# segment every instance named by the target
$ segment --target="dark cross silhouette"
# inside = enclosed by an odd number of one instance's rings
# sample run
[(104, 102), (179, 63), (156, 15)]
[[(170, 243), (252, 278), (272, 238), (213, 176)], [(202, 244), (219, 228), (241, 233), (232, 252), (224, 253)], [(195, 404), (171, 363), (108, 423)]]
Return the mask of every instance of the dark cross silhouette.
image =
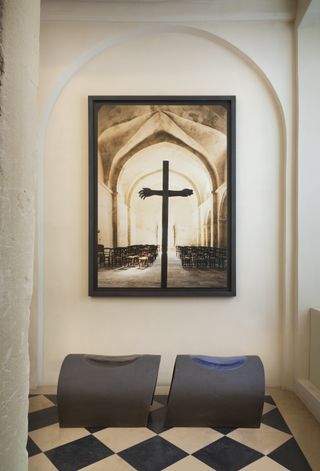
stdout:
[(162, 197), (162, 246), (161, 269), (161, 288), (167, 288), (167, 272), (168, 258), (167, 254), (168, 248), (168, 215), (169, 197), (174, 197), (176, 196), (185, 197), (189, 196), (193, 194), (193, 190), (189, 189), (185, 189), (178, 191), (173, 190), (169, 190), (169, 161), (163, 161), (163, 176), (162, 174), (163, 182), (163, 186), (162, 190), (153, 190), (149, 188), (143, 188), (139, 193), (140, 198), (144, 199), (153, 195), (157, 195)]

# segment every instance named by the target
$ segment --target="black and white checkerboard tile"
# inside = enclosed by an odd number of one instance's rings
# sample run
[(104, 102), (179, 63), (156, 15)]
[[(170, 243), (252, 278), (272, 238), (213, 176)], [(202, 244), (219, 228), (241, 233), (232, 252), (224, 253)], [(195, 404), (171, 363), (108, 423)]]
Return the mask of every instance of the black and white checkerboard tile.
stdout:
[(158, 471), (162, 470), (175, 471), (235, 471), (239, 470), (254, 471), (308, 471), (312, 470), (270, 395), (265, 397), (264, 411), (261, 429), (193, 428), (164, 428), (166, 396), (156, 396), (151, 411), (147, 428), (59, 428), (57, 416), (56, 395), (36, 395), (30, 397), (29, 430), (28, 450), (29, 454), (29, 471), (74, 471), (78, 470), (91, 471)]

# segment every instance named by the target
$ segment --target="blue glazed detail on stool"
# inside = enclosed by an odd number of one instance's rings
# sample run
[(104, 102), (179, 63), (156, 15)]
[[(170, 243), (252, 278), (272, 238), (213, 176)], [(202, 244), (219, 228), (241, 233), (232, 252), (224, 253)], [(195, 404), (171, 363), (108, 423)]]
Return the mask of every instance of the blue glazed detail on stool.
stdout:
[(240, 368), (245, 362), (247, 358), (246, 356), (228, 357), (220, 357), (206, 356), (200, 355), (202, 356), (193, 356), (191, 357), (194, 362), (206, 368), (216, 370), (221, 370), (225, 371)]

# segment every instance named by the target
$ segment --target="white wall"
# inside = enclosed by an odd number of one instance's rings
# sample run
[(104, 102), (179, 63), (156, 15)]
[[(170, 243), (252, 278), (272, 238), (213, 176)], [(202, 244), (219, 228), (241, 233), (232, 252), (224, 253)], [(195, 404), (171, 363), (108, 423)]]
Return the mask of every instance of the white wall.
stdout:
[[(280, 385), (283, 361), (281, 342), (286, 313), (285, 298), (290, 295), (284, 271), (290, 269), (290, 258), (284, 263), (284, 244), (290, 233), (284, 231), (285, 221), (284, 202), (291, 190), (286, 184), (285, 164), (290, 165), (292, 75), (292, 26), (281, 22), (216, 23), (183, 27), (172, 25), (169, 30), (166, 25), (154, 26), (140, 36), (141, 25), (64, 22), (51, 21), (42, 23), (40, 108), (42, 112), (41, 124), (47, 132), (43, 157), (45, 163), (44, 260), (40, 257), (40, 270), (44, 261), (44, 303), (39, 305), (39, 316), (44, 319), (43, 384), (55, 384), (63, 357), (70, 352), (121, 354), (138, 352), (161, 353), (162, 359), (159, 382), (164, 384), (170, 381), (174, 358), (177, 353), (201, 353), (221, 355), (259, 354), (264, 362), (269, 385)], [(87, 116), (87, 95), (237, 95), (237, 297), (229, 299), (218, 298), (172, 299), (89, 298), (87, 294), (88, 191)], [(82, 60), (80, 54), (108, 38), (110, 47), (86, 63), (71, 77)], [(58, 77), (72, 78), (65, 85), (51, 112), (49, 104), (59, 89)], [(248, 56), (224, 46), (219, 37), (229, 41)], [(282, 105), (287, 122), (288, 142), (285, 133), (279, 100)], [(124, 32), (129, 34), (117, 44), (116, 36)], [(277, 96), (264, 76), (264, 72), (272, 83)]]
[(320, 354), (320, 309), (311, 309), (310, 316), (310, 372), (309, 377), (312, 384), (320, 391), (320, 366), (319, 362)]
[[(320, 338), (316, 338), (315, 332), (309, 331), (317, 325), (310, 323), (310, 307), (320, 307), (320, 293), (319, 289), (320, 271), (320, 253), (319, 249), (320, 231), (320, 218), (319, 178), (320, 172), (319, 145), (319, 122), (320, 88), (318, 83), (320, 74), (319, 52), (320, 44), (320, 2), (316, 0), (311, 3), (297, 31), (297, 44), (298, 62), (297, 66), (299, 78), (298, 87), (298, 101), (299, 107), (298, 124), (298, 232), (299, 236), (298, 265), (298, 284), (297, 288), (298, 302), (298, 307), (295, 321), (296, 325), (295, 334), (296, 353), (295, 358), (295, 391), (320, 422), (320, 391), (314, 368), (314, 359), (310, 362), (310, 354), (314, 355), (320, 344)], [(310, 352), (310, 336), (313, 344)], [(303, 7), (305, 2), (301, 2)]]
[(320, 271), (320, 255), (319, 251), (320, 229), (320, 217), (319, 179), (320, 171), (319, 146), (319, 116), (318, 109), (320, 102), (320, 86), (313, 78), (320, 76), (319, 50), (320, 46), (320, 20), (315, 24), (302, 24), (298, 31), (299, 44), (298, 48), (299, 86), (299, 200), (299, 274), (298, 291), (299, 301), (297, 339), (298, 346), (296, 375), (299, 379), (308, 377), (309, 359), (309, 311), (310, 307), (320, 306), (320, 293), (319, 289)]

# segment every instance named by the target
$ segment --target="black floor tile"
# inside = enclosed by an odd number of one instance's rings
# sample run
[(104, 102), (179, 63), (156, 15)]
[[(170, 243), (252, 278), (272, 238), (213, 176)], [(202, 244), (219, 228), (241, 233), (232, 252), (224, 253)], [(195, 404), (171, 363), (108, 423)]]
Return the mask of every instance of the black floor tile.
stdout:
[(159, 434), (171, 428), (172, 427), (169, 427), (165, 426), (166, 414), (167, 409), (168, 408), (164, 407), (156, 410), (150, 413), (148, 419), (147, 427), (154, 432)]
[(282, 416), (277, 408), (276, 408), (267, 413), (262, 416), (262, 422), (263, 424), (268, 425), (286, 433), (291, 434), (291, 432)]
[(268, 455), (271, 458), (278, 463), (287, 468), (291, 471), (312, 471), (312, 469), (308, 463), (301, 450), (296, 442), (294, 438), (291, 439)]
[(267, 395), (265, 395), (264, 398), (264, 402), (266, 402), (272, 405), (276, 405), (272, 397), (273, 396)]
[(28, 456), (30, 457), (38, 454), (42, 452), (41, 451), (40, 449), (29, 436), (28, 439), (27, 444), (27, 448)]
[(49, 394), (45, 394), (46, 399), (47, 398), (56, 405), (57, 405), (57, 395)]
[(34, 412), (30, 413), (28, 416), (28, 428), (29, 432), (46, 426), (51, 425), (58, 422), (57, 409), (56, 405), (51, 407), (47, 408)]
[(227, 435), (233, 431), (237, 429), (236, 428), (228, 427), (213, 427), (212, 426), (213, 430), (215, 430), (224, 435)]
[(187, 453), (165, 440), (160, 436), (156, 436), (152, 438), (119, 453), (120, 456), (138, 471), (160, 471), (187, 456)]
[(244, 445), (225, 436), (213, 443), (194, 453), (193, 456), (218, 471), (235, 471), (239, 470), (260, 458), (264, 455)]
[(109, 427), (105, 427), (103, 426), (101, 427), (86, 427), (86, 430), (90, 432), (92, 434), (93, 434)]
[(114, 454), (109, 448), (104, 445), (97, 439), (93, 435), (88, 436), (53, 449), (46, 452), (45, 454), (59, 471), (76, 471), (84, 467), (94, 463)]
[(154, 398), (155, 401), (160, 403), (164, 405), (168, 404), (167, 403), (168, 396), (166, 395), (155, 395)]

